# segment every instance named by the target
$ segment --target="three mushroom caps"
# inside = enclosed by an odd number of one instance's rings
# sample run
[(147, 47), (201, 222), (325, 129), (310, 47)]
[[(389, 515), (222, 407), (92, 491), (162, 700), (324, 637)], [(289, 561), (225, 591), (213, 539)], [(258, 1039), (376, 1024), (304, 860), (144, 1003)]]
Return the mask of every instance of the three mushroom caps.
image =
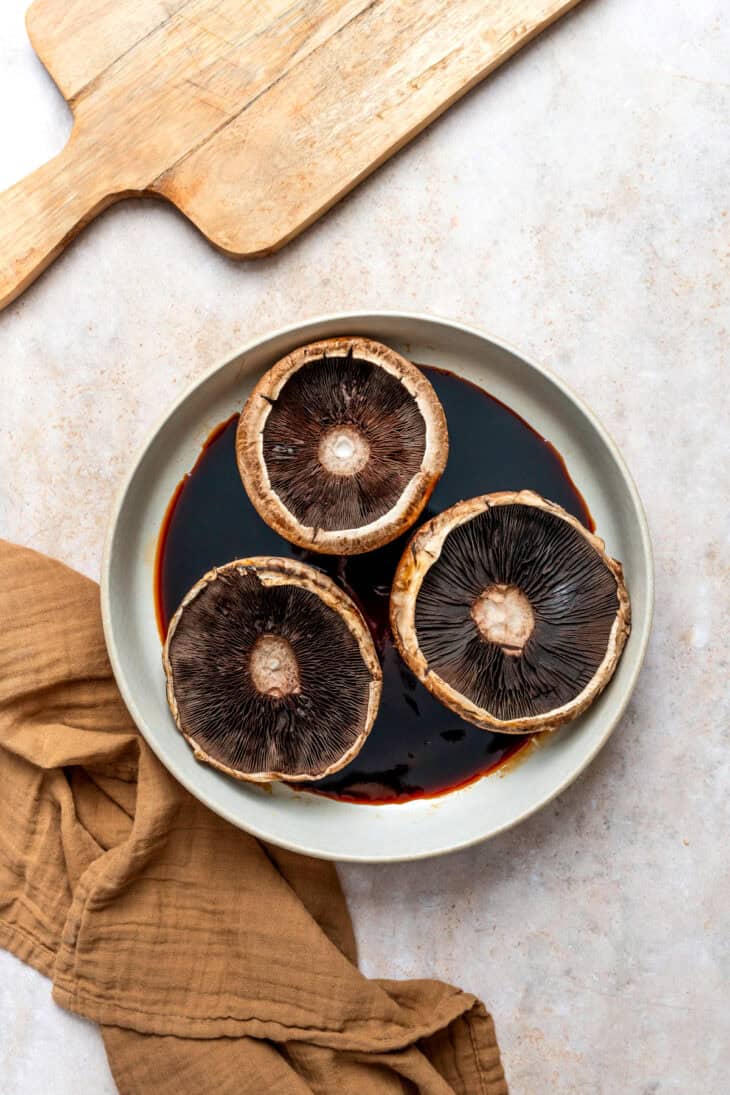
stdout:
[[(602, 541), (562, 508), (527, 490), (488, 494), (458, 503), (424, 523), (413, 535), (396, 569), (390, 600), (391, 631), (398, 652), (417, 678), (446, 706), (476, 726), (517, 734), (553, 729), (582, 713), (610, 681), (630, 629), (630, 607), (621, 565), (607, 555)], [(357, 754), (375, 723), (383, 676), (368, 625), (352, 598), (318, 568), (286, 558), (252, 557), (210, 570), (188, 593), (170, 622), (163, 653), (169, 708), (197, 758), (237, 778), (256, 782), (313, 780), (338, 771)], [(419, 368), (386, 346), (364, 338), (336, 338), (303, 346), (276, 363), (255, 386), (239, 418), (235, 452), (244, 488), (262, 519), (292, 544), (321, 554), (354, 555), (379, 548), (408, 531), (422, 514), (449, 457), (447, 421), (434, 389)], [(320, 672), (335, 659), (337, 673)]]

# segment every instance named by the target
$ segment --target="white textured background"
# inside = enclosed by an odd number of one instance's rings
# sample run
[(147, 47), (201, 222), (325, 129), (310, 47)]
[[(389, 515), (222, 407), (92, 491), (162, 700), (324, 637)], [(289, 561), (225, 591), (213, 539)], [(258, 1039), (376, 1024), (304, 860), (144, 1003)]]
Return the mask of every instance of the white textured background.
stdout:
[[(424, 310), (476, 323), (522, 347), (562, 376), (592, 405), (622, 447), (648, 509), (658, 569), (656, 628), (639, 688), (621, 727), (586, 775), (553, 805), (511, 833), (461, 855), (413, 865), (342, 868), (367, 973), (388, 976), (439, 976), (480, 994), (495, 1013), (513, 1095), (726, 1095), (730, 1084), (728, 809), (729, 474), (730, 18), (724, 0), (588, 0), (482, 86), (278, 257), (240, 266), (214, 252), (180, 215), (164, 205), (128, 201), (102, 215), (32, 289), (0, 316), (0, 534), (58, 556), (96, 578), (111, 498), (132, 453), (169, 401), (191, 381), (258, 332), (323, 311), (386, 307)], [(52, 1004), (47, 981), (0, 952), (0, 1095), (69, 1095), (114, 1092), (95, 1028)], [(59, 151), (71, 126), (68, 111), (30, 48), (22, 25), (26, 0), (2, 0), (0, 18), (0, 188)]]

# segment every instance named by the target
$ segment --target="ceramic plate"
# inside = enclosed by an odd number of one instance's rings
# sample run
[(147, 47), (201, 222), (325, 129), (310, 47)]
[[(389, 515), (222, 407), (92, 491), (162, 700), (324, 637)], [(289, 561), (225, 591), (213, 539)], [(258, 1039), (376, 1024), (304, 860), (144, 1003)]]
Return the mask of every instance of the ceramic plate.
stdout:
[[(648, 640), (652, 615), (653, 573), (649, 534), (640, 500), (618, 450), (590, 411), (555, 377), (506, 346), (462, 325), (409, 314), (341, 314), (286, 328), (245, 347), (234, 358), (212, 370), (173, 406), (136, 458), (113, 511), (103, 562), (102, 606), (106, 639), (115, 676), (132, 717), (158, 757), (186, 788), (228, 821), (270, 842), (319, 857), (358, 861), (396, 861), (442, 854), (488, 838), (526, 818), (567, 787), (594, 758), (620, 719), (636, 682)], [(622, 561), (632, 601), (633, 628), (611, 685), (583, 717), (557, 732), (520, 762), (441, 797), (383, 806), (352, 804), (276, 786), (271, 790), (237, 782), (196, 761), (167, 709), (153, 594), (155, 544), (167, 504), (178, 482), (194, 463), (210, 430), (239, 409), (263, 371), (297, 345), (336, 335), (362, 335), (381, 340), (415, 361), (438, 365), (476, 383), (521, 415), (561, 452), (573, 480), (585, 498), (609, 553)]]

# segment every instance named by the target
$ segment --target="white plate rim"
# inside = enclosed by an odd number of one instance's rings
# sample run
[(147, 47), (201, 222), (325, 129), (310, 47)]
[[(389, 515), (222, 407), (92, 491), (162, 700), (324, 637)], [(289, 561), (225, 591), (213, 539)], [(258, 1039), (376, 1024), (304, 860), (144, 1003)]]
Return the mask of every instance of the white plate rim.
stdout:
[[(366, 863), (386, 863), (418, 861), (466, 849), (508, 831), (542, 809), (567, 789), (587, 768), (605, 745), (622, 717), (634, 692), (645, 658), (653, 622), (655, 587), (654, 557), (646, 513), (632, 476), (614, 439), (590, 408), (563, 379), (510, 342), (474, 325), (433, 313), (413, 312), (396, 309), (340, 312), (318, 314), (256, 335), (220, 360), (187, 386), (158, 418), (137, 450), (117, 491), (111, 509), (103, 548), (100, 585), (103, 632), (113, 673), (126, 707), (143, 737), (163, 765), (183, 787), (210, 809), (230, 823), (257, 838), (296, 853), (341, 862)], [(584, 417), (609, 451), (619, 471), (636, 516), (645, 571), (646, 609), (638, 636), (633, 635), (636, 651), (631, 675), (625, 684), (622, 698), (602, 734), (582, 759), (555, 787), (509, 820), (485, 833), (447, 844), (437, 850), (427, 849), (406, 854), (330, 854), (318, 848), (276, 837), (252, 825), (243, 826), (234, 814), (199, 789), (166, 757), (146, 731), (145, 723), (123, 669), (114, 634), (110, 593), (113, 547), (119, 519), (127, 493), (147, 452), (164, 426), (193, 393), (233, 361), (245, 356), (262, 344), (295, 335), (300, 330), (332, 323), (355, 327), (359, 324), (398, 321), (428, 325), (437, 324), (489, 343), (519, 359), (545, 379)]]

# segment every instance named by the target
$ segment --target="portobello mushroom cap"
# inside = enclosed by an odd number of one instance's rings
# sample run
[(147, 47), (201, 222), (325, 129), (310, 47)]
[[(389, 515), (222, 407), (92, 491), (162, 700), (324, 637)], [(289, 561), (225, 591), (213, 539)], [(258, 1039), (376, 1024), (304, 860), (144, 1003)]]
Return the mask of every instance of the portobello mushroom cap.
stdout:
[(361, 748), (373, 725), (380, 701), (382, 673), (370, 633), (356, 605), (329, 577), (312, 567), (290, 559), (267, 557), (239, 559), (210, 571), (191, 588), (171, 620), (163, 652), (168, 704), (177, 726), (192, 747), (196, 758), (238, 779), (256, 782), (313, 780), (331, 774), (349, 762)]
[(507, 733), (526, 733), (556, 728), (583, 713), (604, 688), (614, 673), (630, 629), (630, 604), (620, 563), (606, 555), (604, 542), (563, 509), (530, 491), (492, 493), (456, 504), (424, 524), (413, 536), (398, 565), (391, 592), (391, 627), (398, 651), (419, 680), (450, 709), (477, 726)]
[(241, 413), (236, 438), (237, 465), (247, 494), (261, 517), (285, 539), (303, 548), (325, 554), (360, 554), (392, 541), (412, 525), (423, 510), (445, 466), (448, 454), (448, 434), (444, 412), (431, 384), (417, 367), (384, 345), (365, 338), (335, 338), (300, 347), (275, 364), (258, 382)]

